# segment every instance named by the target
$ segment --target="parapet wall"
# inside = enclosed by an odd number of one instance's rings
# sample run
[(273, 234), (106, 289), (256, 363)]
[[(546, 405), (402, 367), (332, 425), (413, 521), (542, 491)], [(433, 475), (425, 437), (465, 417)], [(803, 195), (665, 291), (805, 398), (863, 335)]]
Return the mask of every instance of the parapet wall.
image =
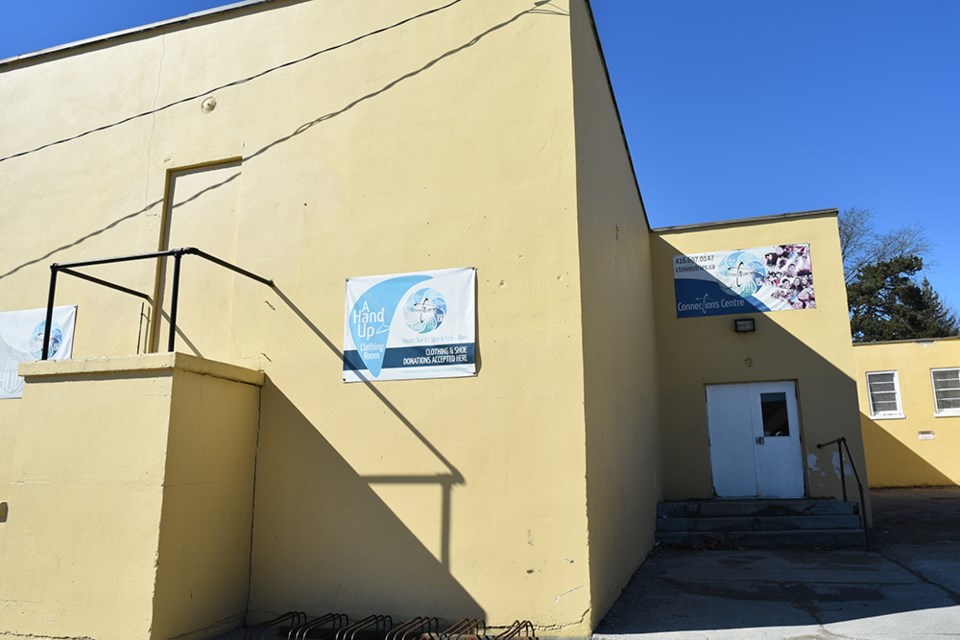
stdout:
[(90, 637), (98, 640), (205, 636), (240, 625), (247, 599), (255, 448), (258, 424), (259, 389), (264, 374), (180, 354), (160, 354), (148, 356), (26, 363), (20, 367), (26, 382), (23, 400), (13, 402), (18, 419), (2, 431), (3, 468), (7, 517), (0, 525), (0, 638)]

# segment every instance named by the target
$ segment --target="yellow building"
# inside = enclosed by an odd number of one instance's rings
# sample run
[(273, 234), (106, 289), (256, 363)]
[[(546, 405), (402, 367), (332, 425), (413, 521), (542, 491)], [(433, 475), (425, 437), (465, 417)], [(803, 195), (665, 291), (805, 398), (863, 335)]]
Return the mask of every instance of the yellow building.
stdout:
[(960, 396), (960, 338), (937, 339), (856, 344), (854, 349), (862, 428), (871, 485), (879, 487), (940, 486), (960, 484)]
[[(583, 0), (477, 2), (300, 0), (258, 1), (0, 62), (0, 313), (44, 307), (52, 266), (194, 246), (273, 282), (267, 286), (191, 255), (78, 267), (73, 270), (127, 289), (119, 292), (59, 271), (55, 303), (78, 307), (72, 360), (21, 364), (23, 398), (0, 400), (0, 637), (205, 638), (287, 610), (485, 619), (494, 626), (529, 617), (542, 637), (584, 637), (594, 628), (653, 544), (657, 502), (685, 498), (839, 496), (843, 471), (819, 444), (844, 435), (863, 470), (835, 210), (650, 231), (587, 3)], [(475, 268), (475, 330), (468, 335), (476, 376), (346, 384), (350, 316), (344, 305), (344, 284), (377, 274), (419, 274), (457, 267)], [(792, 252), (815, 265), (816, 305), (801, 283), (782, 312), (740, 314), (738, 292), (718, 314), (678, 297), (687, 257), (755, 247)], [(720, 452), (710, 431), (755, 405), (759, 414)], [(725, 490), (731, 463), (752, 474), (745, 484)], [(758, 286), (760, 268), (738, 268), (728, 277)], [(167, 353), (174, 288), (178, 290), (174, 352)], [(771, 464), (783, 466), (784, 487), (764, 485)], [(762, 461), (753, 428), (775, 457)], [(734, 331), (742, 319), (754, 319), (753, 332)]]
[[(662, 475), (665, 494), (670, 499), (709, 497), (724, 459), (732, 474), (753, 466), (754, 451), (750, 440), (766, 436), (766, 449), (757, 448), (773, 458), (757, 465), (766, 465), (773, 482), (779, 482), (775, 472), (789, 470), (794, 497), (835, 495), (839, 488), (839, 460), (835, 449), (815, 446), (843, 437), (857, 445), (852, 451), (857, 469), (864, 470), (858, 425), (853, 357), (835, 209), (726, 222), (657, 229), (652, 243), (656, 264), (663, 266), (676, 256), (696, 255), (727, 248), (794, 243), (808, 244), (817, 293), (814, 308), (756, 315), (755, 331), (737, 333), (730, 315), (678, 318), (674, 296), (675, 274), (669, 269), (655, 269), (657, 335), (661, 402)], [(785, 383), (794, 417), (801, 425), (785, 438), (748, 430), (731, 440), (722, 433), (712, 433), (709, 412), (711, 399), (718, 408), (731, 401), (738, 407), (746, 407), (750, 397), (784, 391), (771, 383)], [(790, 452), (779, 455), (773, 447), (787, 448), (790, 439)], [(724, 441), (718, 458), (718, 438)], [(707, 396), (707, 403), (693, 401)], [(743, 424), (751, 420), (735, 417)]]

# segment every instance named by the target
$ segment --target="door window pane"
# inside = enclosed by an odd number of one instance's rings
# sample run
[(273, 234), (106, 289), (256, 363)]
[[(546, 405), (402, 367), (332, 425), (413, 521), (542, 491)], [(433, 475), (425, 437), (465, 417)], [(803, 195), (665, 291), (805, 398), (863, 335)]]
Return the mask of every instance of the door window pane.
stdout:
[(775, 393), (761, 393), (761, 405), (763, 424), (764, 437), (773, 437), (790, 436), (787, 408), (787, 401), (786, 394), (782, 392)]

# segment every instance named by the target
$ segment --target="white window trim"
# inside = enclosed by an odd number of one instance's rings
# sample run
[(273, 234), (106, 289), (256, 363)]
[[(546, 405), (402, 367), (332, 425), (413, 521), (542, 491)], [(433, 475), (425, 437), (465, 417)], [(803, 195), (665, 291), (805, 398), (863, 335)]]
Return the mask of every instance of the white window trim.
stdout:
[(934, 372), (960, 370), (960, 367), (942, 367), (938, 368), (930, 369), (931, 385), (931, 391), (933, 395), (934, 407), (934, 416), (939, 417), (960, 416), (960, 409), (948, 409), (940, 410), (938, 405), (934, 377)]
[[(874, 371), (866, 372), (867, 397), (871, 419), (901, 419), (905, 418), (902, 402), (897, 370), (885, 370), (881, 371)], [(893, 379), (897, 408), (896, 412), (891, 412), (873, 413), (873, 403), (870, 386), (870, 375), (893, 374)]]

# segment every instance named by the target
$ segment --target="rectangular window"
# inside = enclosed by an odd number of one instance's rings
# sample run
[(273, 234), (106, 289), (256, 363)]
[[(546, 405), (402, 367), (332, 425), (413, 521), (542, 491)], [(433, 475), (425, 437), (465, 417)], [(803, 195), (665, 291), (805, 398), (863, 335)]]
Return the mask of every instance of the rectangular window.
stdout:
[(784, 437), (790, 435), (788, 415), (788, 408), (786, 394), (781, 392), (775, 393), (761, 393), (761, 410), (762, 414), (764, 437)]
[(960, 368), (951, 368), (949, 369), (931, 369), (936, 411), (936, 415), (960, 415)]
[(897, 375), (896, 371), (879, 372), (867, 373), (867, 382), (870, 404), (871, 416), (875, 418), (903, 417)]

